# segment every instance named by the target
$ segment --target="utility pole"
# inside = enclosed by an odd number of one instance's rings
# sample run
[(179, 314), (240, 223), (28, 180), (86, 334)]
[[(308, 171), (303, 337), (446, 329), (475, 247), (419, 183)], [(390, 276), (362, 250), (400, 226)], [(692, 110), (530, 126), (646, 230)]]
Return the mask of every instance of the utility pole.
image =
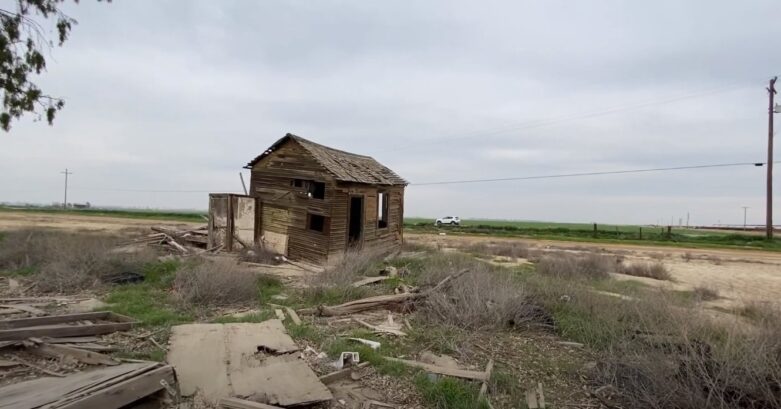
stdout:
[(742, 206), (744, 215), (743, 226), (743, 230), (745, 231), (747, 227), (747, 222), (746, 224), (747, 216), (746, 218), (748, 206)]
[(691, 213), (687, 212), (686, 217), (686, 227), (688, 230), (690, 223), (689, 225), (690, 218), (690, 214)]
[(60, 172), (60, 173), (65, 175), (64, 194), (63, 208), (66, 209), (67, 207), (67, 201), (68, 181), (68, 176), (74, 172), (69, 172), (67, 168), (66, 168), (64, 172)]
[(767, 168), (766, 219), (766, 235), (767, 239), (773, 239), (773, 214), (772, 181), (773, 159), (773, 132), (774, 98), (776, 93), (775, 84), (777, 77), (773, 77), (769, 82), (769, 85), (767, 89), (769, 97), (768, 128), (768, 153)]

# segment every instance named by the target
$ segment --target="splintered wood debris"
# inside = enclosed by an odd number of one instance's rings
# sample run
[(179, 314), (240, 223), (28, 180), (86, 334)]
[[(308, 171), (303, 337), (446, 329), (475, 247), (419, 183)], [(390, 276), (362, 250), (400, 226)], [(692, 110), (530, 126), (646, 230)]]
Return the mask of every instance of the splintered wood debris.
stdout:
[(163, 390), (178, 397), (173, 367), (155, 362), (140, 362), (125, 364), (101, 352), (116, 350), (113, 346), (101, 344), (101, 340), (94, 336), (132, 328), (135, 323), (131, 318), (107, 312), (85, 313), (11, 319), (0, 321), (0, 373), (5, 384), (0, 389), (0, 408), (8, 409), (65, 408), (119, 408)]
[(236, 397), (270, 405), (288, 406), (309, 404), (331, 400), (333, 395), (318, 378), (305, 361), (298, 359), (299, 348), (286, 332), (280, 320), (274, 319), (259, 323), (209, 324), (187, 324), (173, 327), (167, 359), (176, 369), (182, 394), (187, 397), (198, 391), (207, 399), (216, 400), (225, 397)]
[(0, 388), (0, 408), (8, 409), (63, 408), (73, 409), (80, 408), (119, 408), (160, 391), (170, 389), (175, 392), (175, 378), (173, 370), (170, 366), (154, 362), (131, 363), (74, 373), (61, 378), (46, 377), (13, 384)]
[(204, 225), (194, 229), (182, 230), (176, 230), (171, 228), (159, 226), (151, 227), (152, 233), (125, 243), (116, 249), (117, 252), (130, 251), (137, 245), (150, 245), (165, 248), (181, 255), (191, 255), (219, 251), (222, 246), (211, 248), (207, 248), (208, 242), (208, 226)]

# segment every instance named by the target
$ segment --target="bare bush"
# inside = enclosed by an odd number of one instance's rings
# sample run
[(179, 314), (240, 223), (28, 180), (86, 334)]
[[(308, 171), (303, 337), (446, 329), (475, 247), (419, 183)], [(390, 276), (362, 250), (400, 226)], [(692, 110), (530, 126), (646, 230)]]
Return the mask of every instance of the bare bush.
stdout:
[(664, 336), (654, 335), (624, 341), (615, 345), (606, 357), (601, 375), (603, 382), (613, 385), (626, 407), (639, 408), (708, 409), (736, 408), (760, 409), (781, 407), (781, 328), (777, 323), (763, 322), (764, 326), (755, 333), (748, 334), (738, 327), (724, 328), (716, 327), (694, 313), (679, 315), (664, 314), (665, 326), (646, 326), (644, 330), (658, 334), (664, 329)]
[(608, 256), (591, 253), (584, 255), (565, 254), (563, 253), (556, 255), (547, 255), (542, 257), (535, 268), (541, 274), (564, 278), (577, 278), (598, 279), (609, 278), (609, 273), (617, 271), (617, 262), (615, 257)]
[(483, 241), (477, 241), (463, 248), (464, 251), (476, 255), (487, 255), (507, 257), (512, 259), (523, 258), (527, 258), (529, 255), (529, 249), (526, 244), (517, 242), (493, 242), (487, 243)]
[(0, 269), (16, 270), (25, 269), (31, 271), (38, 290), (45, 292), (65, 292), (82, 290), (100, 285), (103, 282), (124, 275), (140, 275), (146, 264), (156, 260), (154, 251), (145, 248), (131, 253), (123, 253), (112, 251), (120, 242), (120, 238), (90, 233), (69, 233), (57, 231), (35, 230), (9, 232), (0, 245)]
[(720, 298), (719, 294), (718, 289), (714, 288), (701, 286), (698, 286), (693, 289), (694, 296), (697, 300), (702, 301), (712, 301)]
[(277, 253), (268, 249), (262, 245), (256, 244), (249, 248), (242, 248), (239, 253), (239, 259), (248, 262), (273, 265), (277, 265), (281, 263), (281, 256)]
[(213, 262), (204, 262), (191, 267), (177, 271), (173, 284), (174, 293), (184, 303), (195, 306), (201, 305), (212, 306), (220, 306), (252, 301), (258, 298), (258, 277), (253, 273), (243, 269), (235, 263), (228, 260), (220, 260)]
[(619, 266), (619, 272), (622, 274), (650, 278), (658, 280), (672, 280), (672, 277), (668, 269), (660, 262), (633, 262), (631, 263), (624, 263)]
[(376, 275), (376, 271), (371, 271), (372, 268), (377, 266), (383, 255), (375, 251), (365, 250), (350, 250), (335, 262), (326, 267), (324, 271), (311, 277), (309, 284), (317, 286), (346, 286), (352, 283), (361, 277), (368, 275)]
[(443, 291), (429, 295), (418, 309), (419, 316), (428, 323), (454, 326), (467, 329), (501, 328), (522, 326), (540, 320), (542, 310), (532, 303), (527, 292), (517, 279), (506, 272), (495, 271), (488, 268), (481, 268), (472, 271), (454, 281)]
[(369, 275), (376, 275), (380, 268), (380, 262), (382, 258), (382, 253), (369, 250), (352, 250), (347, 252), (340, 258), (325, 268), (323, 272), (313, 274), (307, 277), (302, 294), (306, 298), (320, 302), (338, 303), (361, 297), (366, 294), (366, 289), (362, 287), (355, 288), (350, 285), (363, 277)]

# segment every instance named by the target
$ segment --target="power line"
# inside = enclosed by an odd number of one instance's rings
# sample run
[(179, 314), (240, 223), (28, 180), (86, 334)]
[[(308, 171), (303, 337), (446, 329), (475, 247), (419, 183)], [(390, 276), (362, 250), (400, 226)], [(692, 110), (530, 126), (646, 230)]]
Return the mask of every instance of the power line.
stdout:
[(560, 174), (532, 176), (499, 178), (444, 181), (417, 183), (410, 183), (411, 186), (420, 186), (458, 184), (509, 181), (562, 178), (589, 176), (654, 172), (670, 171), (692, 169), (747, 166), (764, 166), (765, 162), (740, 162), (736, 163), (708, 164), (658, 168), (638, 169), (610, 171), (600, 171)]

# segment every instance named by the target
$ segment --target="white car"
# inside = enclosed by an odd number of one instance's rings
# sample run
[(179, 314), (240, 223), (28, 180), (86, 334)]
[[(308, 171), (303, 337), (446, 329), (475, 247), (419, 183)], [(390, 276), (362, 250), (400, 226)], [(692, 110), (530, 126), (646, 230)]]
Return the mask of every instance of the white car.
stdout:
[(458, 216), (452, 217), (454, 216), (447, 216), (442, 218), (438, 218), (435, 223), (436, 226), (449, 225), (457, 226), (460, 225), (460, 219)]

